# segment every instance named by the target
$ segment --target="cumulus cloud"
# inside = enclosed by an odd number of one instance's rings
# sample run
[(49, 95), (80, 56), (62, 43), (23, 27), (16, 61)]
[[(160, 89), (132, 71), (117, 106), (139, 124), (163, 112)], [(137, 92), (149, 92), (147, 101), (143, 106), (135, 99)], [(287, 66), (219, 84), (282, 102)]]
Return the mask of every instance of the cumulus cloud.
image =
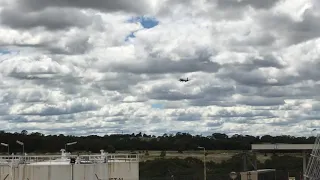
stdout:
[(32, 0), (20, 1), (16, 0), (11, 3), (14, 4), (20, 8), (20, 9), (30, 11), (36, 11), (48, 8), (49, 7), (57, 7), (61, 8), (70, 7), (80, 8), (91, 9), (99, 10), (107, 12), (111, 12), (122, 11), (126, 12), (143, 13), (150, 9), (150, 2), (149, 2), (145, 0), (138, 0), (134, 2), (128, 2), (125, 0), (120, 0), (116, 1), (110, 0), (94, 0), (90, 2), (89, 2), (85, 0), (69, 1), (59, 0), (52, 1), (48, 0)]
[[(38, 12), (32, 12), (28, 13), (22, 12), (13, 8), (11, 9), (3, 9), (1, 12), (1, 23), (10, 27), (14, 29), (29, 29), (37, 27), (44, 27), (49, 30), (54, 30), (63, 29), (72, 26), (83, 28), (91, 24), (91, 19), (82, 12), (78, 10), (74, 9), (46, 9), (42, 11)], [(61, 19), (59, 17), (65, 17)]]
[[(319, 50), (319, 2), (311, 0), (245, 0), (241, 1), (229, 0), (200, 1), (180, 0), (142, 0), (131, 2), (123, 0), (114, 1), (104, 0), (85, 1), (43, 0), (2, 0), (0, 4), (0, 107), (1, 128), (8, 131), (19, 131), (23, 129), (56, 134), (63, 133), (76, 135), (143, 132), (155, 134), (172, 133), (180, 131), (207, 135), (217, 132), (232, 134), (250, 134), (254, 135), (273, 134), (310, 135), (310, 130), (320, 127), (318, 121), (320, 117)], [(189, 82), (180, 82), (179, 78), (189, 78)]]

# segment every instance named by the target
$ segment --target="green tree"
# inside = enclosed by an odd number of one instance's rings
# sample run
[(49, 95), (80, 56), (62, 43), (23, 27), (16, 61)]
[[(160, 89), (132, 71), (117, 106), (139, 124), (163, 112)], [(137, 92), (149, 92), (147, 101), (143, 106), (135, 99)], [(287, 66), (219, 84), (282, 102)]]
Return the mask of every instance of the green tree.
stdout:
[(111, 145), (108, 145), (107, 152), (110, 153), (115, 153), (116, 151), (115, 147)]

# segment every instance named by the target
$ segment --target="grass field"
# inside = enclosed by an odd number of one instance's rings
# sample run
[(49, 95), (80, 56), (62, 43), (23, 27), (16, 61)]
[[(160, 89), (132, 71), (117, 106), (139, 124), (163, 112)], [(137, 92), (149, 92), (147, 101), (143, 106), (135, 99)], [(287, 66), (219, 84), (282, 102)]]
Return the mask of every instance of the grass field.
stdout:
[[(222, 161), (230, 159), (233, 156), (237, 154), (242, 153), (242, 151), (229, 151), (213, 150), (211, 151), (207, 151), (206, 161), (212, 161), (218, 163), (222, 162)], [(165, 158), (185, 158), (190, 157), (197, 158), (203, 160), (203, 151), (184, 151), (183, 153), (179, 153), (176, 151), (167, 151), (166, 154)], [(152, 160), (160, 157), (161, 151), (149, 151), (149, 155), (147, 156), (143, 153), (140, 154), (140, 160), (143, 161), (148, 160)], [(257, 153), (257, 157), (258, 161), (263, 162), (266, 160), (271, 158), (272, 154)], [(293, 153), (292, 154), (288, 154), (286, 155), (290, 155), (303, 158), (300, 154)], [(283, 154), (278, 154), (281, 155), (285, 155)]]
[[(218, 163), (224, 160), (227, 160), (231, 158), (232, 156), (237, 154), (241, 152), (237, 151), (207, 151), (206, 161), (213, 161)], [(184, 151), (183, 153), (179, 153), (176, 151), (167, 151), (166, 154), (165, 158), (185, 158), (190, 157), (197, 158), (202, 160), (203, 158), (203, 151)], [(141, 161), (150, 160), (152, 160), (160, 157), (161, 151), (149, 151), (149, 155), (147, 156), (143, 154), (142, 153), (140, 157)]]

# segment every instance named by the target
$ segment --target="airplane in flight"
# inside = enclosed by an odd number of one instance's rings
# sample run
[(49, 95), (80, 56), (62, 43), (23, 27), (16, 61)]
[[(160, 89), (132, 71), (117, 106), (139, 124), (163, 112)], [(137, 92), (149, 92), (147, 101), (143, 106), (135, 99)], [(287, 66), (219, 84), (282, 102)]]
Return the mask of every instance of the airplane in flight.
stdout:
[(190, 81), (187, 77), (187, 79), (180, 78), (179, 81), (182, 82), (186, 82)]

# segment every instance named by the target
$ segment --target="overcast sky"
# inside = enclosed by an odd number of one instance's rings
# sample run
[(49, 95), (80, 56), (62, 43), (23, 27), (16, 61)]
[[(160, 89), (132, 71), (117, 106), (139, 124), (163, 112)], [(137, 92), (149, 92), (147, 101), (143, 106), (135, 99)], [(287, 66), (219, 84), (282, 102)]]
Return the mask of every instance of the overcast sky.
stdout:
[[(0, 126), (2, 130), (16, 132), (24, 129), (30, 132), (36, 131), (48, 134), (57, 134), (62, 133), (78, 135), (121, 133), (144, 133), (158, 135), (166, 133), (184, 132), (207, 135), (217, 132), (229, 134), (272, 135), (301, 135), (310, 136), (312, 130), (320, 128), (320, 23), (320, 4), (318, 0), (182, 0), (6, 0), (0, 0)], [(190, 78), (188, 83), (179, 82), (179, 78)]]

